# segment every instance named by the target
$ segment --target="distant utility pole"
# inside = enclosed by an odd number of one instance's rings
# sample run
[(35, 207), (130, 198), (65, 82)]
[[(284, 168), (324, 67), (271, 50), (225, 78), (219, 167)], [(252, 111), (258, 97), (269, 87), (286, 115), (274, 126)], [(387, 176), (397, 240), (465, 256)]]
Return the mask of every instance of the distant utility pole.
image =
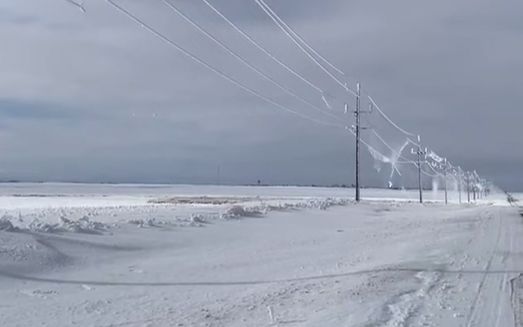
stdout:
[(444, 162), (444, 180), (445, 198), (445, 204), (448, 204), (447, 184), (447, 160), (445, 157)]
[(356, 146), (355, 181), (355, 199), (358, 203), (360, 200), (360, 185), (359, 176), (360, 178), (359, 169), (359, 162), (360, 130), (360, 98), (361, 92), (360, 87), (360, 83), (357, 83), (357, 90), (356, 103), (355, 116), (356, 124), (355, 128), (356, 140)]
[(470, 176), (468, 172), (466, 174), (467, 193), (467, 195), (468, 203), (472, 202), (471, 201), (470, 196)]
[(472, 174), (473, 180), (472, 179), (473, 186), (472, 184), (473, 197), (474, 203), (477, 199), (477, 186), (476, 173), (474, 170), (474, 173)]
[(421, 149), (421, 139), (419, 135), (418, 136), (418, 145), (417, 156), (418, 176), (418, 181), (419, 195), (419, 199), (420, 203), (423, 203), (423, 197), (422, 184), (421, 165), (421, 158), (424, 153), (423, 152)]
[(460, 167), (458, 167), (458, 184), (459, 200), (459, 204), (462, 204), (462, 172)]

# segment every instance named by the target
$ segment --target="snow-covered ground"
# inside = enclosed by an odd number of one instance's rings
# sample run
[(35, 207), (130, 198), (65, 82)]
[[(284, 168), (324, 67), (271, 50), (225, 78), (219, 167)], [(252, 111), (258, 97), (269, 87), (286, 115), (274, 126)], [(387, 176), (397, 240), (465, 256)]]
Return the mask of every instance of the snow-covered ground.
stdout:
[[(433, 201), (423, 205), (416, 204), (416, 191), (362, 190), (366, 200), (357, 205), (351, 201), (353, 190), (328, 188), (131, 185), (29, 184), (0, 184), (0, 326), (356, 326), (507, 326), (522, 325), (520, 305), (523, 301), (523, 261), (523, 221), (516, 207), (509, 205), (503, 194), (496, 194), (473, 205), (443, 205), (443, 192), (425, 192), (425, 198)], [(450, 200), (456, 203), (458, 195), (451, 191)]]

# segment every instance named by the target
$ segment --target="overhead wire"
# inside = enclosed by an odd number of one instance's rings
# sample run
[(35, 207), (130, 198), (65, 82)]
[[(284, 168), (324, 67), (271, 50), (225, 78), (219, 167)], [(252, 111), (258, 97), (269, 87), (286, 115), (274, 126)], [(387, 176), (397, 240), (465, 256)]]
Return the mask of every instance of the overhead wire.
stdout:
[(368, 98), (370, 102), (371, 102), (373, 106), (380, 114), (386, 121), (398, 130), (404, 134), (408, 136), (414, 137), (418, 136), (416, 134), (409, 132), (405, 130), (398, 125), (383, 112), (370, 95), (369, 94)]
[(272, 9), (264, 0), (259, 0), (275, 17), (292, 35), (308, 49), (311, 53), (315, 55), (319, 58), (326, 64), (341, 75), (345, 76), (345, 72), (341, 70), (323, 56), (316, 50), (306, 41), (278, 15)]
[(316, 119), (289, 108), (263, 95), (257, 91), (247, 86), (225, 73), (218, 69), (184, 48), (175, 42), (143, 21), (128, 10), (114, 2), (114, 0), (105, 0), (108, 3), (118, 11), (164, 42), (191, 59), (209, 70), (250, 94), (255, 96), (285, 111), (293, 114), (310, 121), (320, 124), (330, 126), (335, 126), (339, 127), (344, 125), (331, 123)]
[(284, 26), (283, 23), (278, 20), (277, 15), (273, 14), (274, 12), (261, 0), (254, 0), (258, 5), (284, 33), (303, 53), (323, 71), (332, 79), (346, 91), (352, 94), (357, 97), (359, 95), (348, 87), (347, 83), (343, 82), (335, 76), (317, 59), (295, 38), (293, 36)]
[[(402, 155), (402, 150), (398, 151), (391, 146), (376, 130), (376, 129), (371, 127), (372, 132), (378, 139), (382, 143), (399, 159), (405, 160), (403, 161), (397, 161), (399, 160), (394, 161), (382, 154), (381, 154), (383, 162), (391, 164), (393, 171), (395, 170), (401, 176), (400, 170), (395, 166), (398, 164), (410, 164), (416, 166), (417, 168), (418, 164), (415, 160), (410, 160)], [(433, 177), (444, 176), (438, 172), (425, 160), (421, 163), (426, 163), (429, 167), (435, 174), (431, 174), (426, 172), (421, 166), (420, 168), (421, 172), (425, 175), (431, 177), (435, 178)], [(371, 153), (379, 152), (375, 148), (371, 146), (362, 140), (359, 140), (363, 143), (366, 144), (368, 148), (371, 147)], [(405, 145), (409, 143), (409, 139), (407, 137), (406, 142), (408, 142), (403, 145), (401, 149), (404, 149)]]
[[(299, 41), (315, 54), (320, 55), (312, 47), (287, 24), (282, 20), (280, 16), (275, 13), (263, 0), (254, 0), (285, 34), (304, 52), (325, 72), (339, 84), (348, 91), (352, 91), (353, 95), (358, 96), (357, 94), (348, 88), (346, 83), (344, 83), (335, 77), (305, 49), (296, 41)], [(407, 131), (399, 126), (379, 107), (371, 96), (367, 96), (369, 100), (384, 119), (401, 132), (412, 137), (416, 137), (416, 134)], [(320, 56), (322, 58), (332, 67), (336, 67), (324, 58)], [(338, 71), (345, 75), (345, 73), (339, 69), (335, 68)]]
[[(197, 56), (160, 32), (117, 3), (113, 0), (106, 0), (110, 5), (159, 39), (191, 59), (244, 91), (280, 109), (310, 121), (318, 124), (343, 128), (355, 135), (353, 130), (342, 124), (328, 122), (311, 117), (288, 107), (268, 97), (246, 85)], [(333, 69), (344, 75), (343, 71), (337, 68), (315, 50), (274, 12), (263, 0), (254, 0), (258, 5), (289, 38), (319, 67), (347, 91), (358, 96), (348, 85), (340, 80), (329, 71), (315, 56), (319, 57), (323, 62)], [(318, 107), (293, 92), (251, 64), (244, 58), (211, 34), (167, 0), (161, 0), (168, 6), (202, 33), (255, 72), (280, 88), (288, 94), (308, 105), (318, 110), (323, 114), (338, 120), (340, 117)], [(277, 63), (295, 76), (320, 93), (327, 107), (331, 107), (325, 97), (325, 91), (301, 75), (277, 58), (268, 50), (262, 46), (219, 11), (207, 0), (202, 0), (206, 5), (223, 19), (251, 43)], [(391, 119), (376, 103), (369, 94), (368, 99), (380, 115), (391, 125), (396, 129), (407, 136), (406, 141), (419, 147), (418, 143), (409, 138), (418, 136), (402, 128)], [(376, 137), (402, 161), (396, 160), (394, 164), (412, 164), (417, 167), (418, 163), (404, 157), (401, 152), (397, 152), (376, 130), (372, 129)], [(371, 154), (381, 156), (385, 163), (387, 159), (392, 163), (390, 159), (365, 141), (360, 140), (367, 148)], [(426, 172), (423, 167), (419, 167), (422, 174), (432, 178), (444, 176), (433, 168), (425, 159), (424, 161), (435, 174)], [(85, 13), (83, 5), (72, 0), (65, 0), (78, 7)], [(401, 174), (398, 169), (394, 167), (400, 176)]]
[[(273, 11), (263, 0), (254, 0), (260, 7), (287, 36), (319, 67), (345, 89), (353, 94), (353, 95), (358, 96), (356, 93), (348, 88), (347, 83), (343, 83), (329, 72), (312, 54), (307, 51), (307, 49), (319, 57), (332, 68), (333, 68), (344, 75), (346, 74), (333, 65), (316, 51), (300, 36)], [(391, 125), (399, 131), (408, 136), (407, 141), (416, 146), (420, 146), (419, 142), (414, 141), (409, 137), (416, 137), (417, 135), (404, 129), (397, 124), (381, 109), (369, 94), (368, 98), (381, 116)], [(435, 176), (422, 170), (423, 173), (433, 177), (442, 176), (439, 172), (435, 171), (429, 164), (429, 167), (435, 172)], [(397, 152), (378, 134), (378, 138), (389, 148), (394, 152)], [(365, 145), (372, 151), (377, 152), (376, 150), (368, 144)], [(408, 163), (414, 163), (413, 161)], [(405, 158), (400, 155), (403, 159)]]
[(189, 17), (170, 1), (168, 0), (161, 0), (164, 4), (192, 26), (201, 33), (243, 64), (251, 70), (289, 95), (306, 105), (322, 113), (323, 114), (335, 119), (339, 119), (339, 117), (318, 107), (307, 100), (298, 95), (288, 88), (284, 86), (262, 71), (224, 43), (219, 40), (199, 24)]
[(86, 13), (86, 10), (83, 4), (83, 2), (79, 2), (72, 0), (63, 0), (65, 1), (72, 5), (76, 7), (84, 13)]
[(274, 54), (261, 45), (242, 29), (235, 24), (220, 11), (207, 0), (202, 0), (202, 2), (226, 22), (235, 30), (253, 45), (261, 51), (266, 55), (272, 60), (281, 66), (289, 72), (301, 80), (309, 86), (318, 92), (323, 95), (325, 93), (323, 89), (313, 83), (276, 57)]
[[(273, 21), (302, 51), (317, 65), (347, 91), (358, 97), (358, 94), (348, 88), (347, 83), (342, 82), (334, 76), (303, 47), (304, 46), (322, 59), (326, 63), (339, 72), (345, 75), (343, 71), (335, 66), (329, 61), (322, 56), (313, 48), (297, 33), (287, 24), (281, 18), (264, 0), (255, 0), (255, 1)], [(386, 121), (398, 130), (406, 135), (416, 138), (416, 134), (407, 131), (394, 122), (377, 104), (369, 94), (368, 98), (379, 113)], [(415, 141), (409, 139), (410, 143), (417, 145)], [(299, 43), (303, 43), (303, 46)]]

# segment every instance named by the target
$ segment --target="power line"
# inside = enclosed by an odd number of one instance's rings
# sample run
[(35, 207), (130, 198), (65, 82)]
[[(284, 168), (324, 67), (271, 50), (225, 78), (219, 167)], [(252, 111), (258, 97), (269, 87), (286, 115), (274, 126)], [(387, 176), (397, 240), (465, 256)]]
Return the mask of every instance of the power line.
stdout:
[(143, 21), (126, 9), (114, 2), (114, 0), (106, 0), (110, 5), (149, 32), (161, 40), (191, 59), (228, 81), (247, 92), (283, 110), (296, 115), (304, 119), (323, 125), (340, 127), (340, 124), (335, 124), (319, 120), (308, 116), (287, 107), (263, 95), (233, 78), (220, 70), (209, 64), (202, 59), (182, 47)]
[[(396, 155), (398, 159), (402, 159), (405, 161), (393, 161), (388, 157), (378, 152), (374, 147), (371, 151), (379, 153), (382, 157), (388, 160), (380, 160), (384, 162), (389, 163), (393, 166), (397, 164), (411, 164), (417, 167), (419, 165), (415, 161), (405, 158), (401, 153), (396, 150), (386, 142), (382, 136), (374, 129), (372, 130), (375, 135), (392, 153)], [(425, 172), (422, 168), (421, 171), (424, 175), (431, 177), (438, 177), (438, 176), (442, 177), (443, 175), (435, 170), (426, 160), (422, 162), (427, 164), (427, 166), (436, 174), (432, 174)], [(371, 145), (366, 144), (368, 148)], [(396, 171), (400, 171), (397, 168)], [(364, 143), (363, 141), (360, 142)]]
[[(420, 165), (416, 162), (405, 157), (401, 154), (403, 150), (398, 151), (391, 146), (377, 131), (376, 129), (371, 127), (372, 132), (378, 139), (382, 143), (387, 147), (397, 159), (396, 160), (393, 160), (389, 157), (380, 152), (363, 140), (360, 140), (367, 148), (372, 157), (376, 160), (386, 163), (390, 164), (392, 167), (392, 172), (396, 171), (401, 177), (401, 173), (397, 166), (399, 164), (408, 164), (412, 165), (416, 167), (420, 166), (419, 169), (419, 173), (433, 178), (438, 177), (438, 173), (434, 174), (427, 173), (422, 167), (420, 160)], [(413, 142), (410, 138), (406, 138), (406, 142), (401, 149), (403, 149), (409, 142), (416, 146), (420, 144)], [(371, 122), (366, 122), (371, 126), (372, 126)], [(399, 158), (405, 161), (398, 161)], [(426, 161), (422, 162), (426, 164)]]
[[(343, 86), (348, 92), (347, 87), (345, 83), (343, 83), (326, 71), (325, 67), (318, 62), (304, 49), (299, 45), (297, 41), (299, 41), (313, 53), (320, 57), (324, 62), (343, 75), (346, 74), (340, 69), (339, 69), (330, 62), (323, 57), (313, 48), (297, 33), (276, 14), (264, 1), (265, 0), (255, 0), (258, 4), (273, 20), (285, 33), (294, 43), (299, 46), (301, 50), (308, 54), (309, 58), (313, 59), (317, 65), (318, 65), (332, 78), (339, 84)], [(403, 133), (412, 137), (416, 137), (416, 135), (401, 128), (384, 113), (370, 96), (368, 96), (369, 99), (376, 108), (381, 115), (393, 126)], [(358, 95), (352, 93), (356, 96)]]
[(252, 44), (274, 61), (284, 68), (289, 72), (301, 80), (312, 88), (318, 92), (323, 95), (324, 91), (319, 87), (310, 81), (306, 78), (284, 63), (274, 55), (268, 50), (262, 46), (257, 42), (248, 34), (243, 30), (236, 25), (214, 6), (210, 2), (206, 0), (202, 0), (207, 6), (225, 21)]
[(341, 81), (335, 76), (326, 68), (308, 51), (304, 47), (298, 40), (293, 37), (290, 33), (278, 19), (278, 18), (270, 8), (264, 3), (260, 0), (254, 0), (258, 5), (273, 21), (293, 42), (301, 51), (323, 71), (330, 77), (346, 91), (351, 93), (356, 97), (358, 96), (356, 92), (349, 88), (347, 84)]
[[(372, 129), (374, 134), (375, 134), (382, 143), (394, 153), (398, 157), (396, 158), (406, 160), (402, 162), (400, 161), (396, 161), (395, 160), (393, 164), (391, 159), (390, 161), (391, 165), (402, 164), (411, 164), (417, 167), (418, 164), (414, 161), (406, 158), (399, 152), (397, 151), (389, 145), (379, 133), (374, 129)], [(429, 165), (428, 166), (437, 174), (435, 175), (434, 175), (424, 172), (422, 168), (422, 173), (423, 173), (428, 176), (435, 177), (437, 177), (437, 175), (442, 175), (437, 172)]]
[[(244, 84), (187, 50), (160, 32), (149, 25), (126, 9), (114, 2), (114, 0), (106, 0), (110, 5), (159, 39), (183, 54), (236, 86), (253, 95), (278, 108), (318, 124), (332, 126), (349, 130), (353, 135), (355, 134), (353, 130), (341, 124), (328, 122), (316, 119), (297, 111), (277, 102)], [(373, 128), (374, 133), (382, 143), (386, 146), (400, 159), (406, 160), (404, 161), (392, 160), (380, 152), (363, 140), (361, 140), (375, 159), (379, 158), (384, 162), (388, 162), (392, 164), (394, 169), (401, 175), (396, 165), (399, 164), (412, 164), (418, 167), (419, 173), (433, 178), (443, 176), (437, 171), (426, 160), (422, 161), (436, 174), (431, 174), (423, 170), (421, 160), (416, 163), (403, 157), (401, 153), (392, 148), (377, 131)], [(333, 78), (348, 91), (354, 93), (348, 86), (340, 81), (313, 56), (314, 52), (309, 52), (300, 42), (306, 43), (298, 35), (292, 35), (286, 28), (290, 29), (275, 13), (261, 0), (254, 0), (266, 13), (286, 34), (303, 52), (307, 54), (312, 61)], [(196, 23), (186, 16), (173, 5), (166, 0), (162, 0), (168, 5), (173, 8), (183, 17), (208, 37), (230, 51), (234, 55), (245, 64), (255, 69), (256, 72), (265, 76), (278, 85), (280, 84), (250, 64), (243, 58), (235, 52), (202, 28)], [(367, 96), (369, 100), (385, 120), (405, 135), (412, 137), (416, 135), (401, 128), (384, 113), (370, 96)], [(483, 184), (478, 175), (474, 173), (474, 183), (478, 183), (474, 187), (481, 188)], [(321, 109), (311, 104), (313, 106), (320, 110), (321, 114), (326, 114), (332, 118), (339, 119), (337, 115), (328, 114)], [(420, 147), (420, 142), (414, 142), (408, 136), (406, 141)], [(82, 5), (72, 0), (65, 1), (83, 8)], [(295, 94), (290, 91), (294, 97), (304, 100), (304, 99)], [(202, 0), (212, 8), (215, 8), (206, 0)], [(253, 40), (244, 33), (248, 40)], [(223, 16), (230, 24), (235, 25)], [(265, 53), (271, 55), (266, 49)], [(265, 49), (259, 46), (260, 50)], [(468, 182), (470, 182), (470, 176)]]
[[(320, 55), (301, 37), (287, 24), (262, 0), (255, 0), (255, 1), (282, 31), (317, 65), (334, 80), (346, 90), (356, 96), (358, 96), (355, 92), (348, 88), (347, 84), (342, 82), (334, 76), (297, 41), (301, 41), (308, 49), (322, 58), (325, 62), (333, 67), (344, 75), (344, 72), (338, 69), (327, 60)], [(385, 120), (399, 131), (411, 137), (416, 137), (416, 134), (407, 131), (399, 126), (391, 119), (385, 113), (376, 103), (370, 95), (368, 98), (379, 113)], [(416, 146), (418, 144), (410, 139), (407, 140)]]
[(444, 175), (434, 169), (434, 167), (431, 167), (433, 166), (429, 164), (428, 161), (424, 160), (426, 161), (424, 161), (429, 168), (438, 176), (440, 177), (444, 177)]
[[(438, 174), (433, 174), (426, 172), (422, 167), (421, 172), (421, 174), (426, 175), (424, 176), (435, 178), (439, 177)], [(411, 164), (416, 166), (417, 168), (417, 163), (410, 161), (408, 162), (397, 162), (397, 164)], [(422, 163), (424, 163), (423, 161)], [(423, 168), (423, 165), (422, 166)]]
[(83, 2), (77, 2), (73, 0), (63, 0), (65, 1), (76, 7), (84, 13), (86, 13), (85, 6), (84, 8)]
[(330, 116), (332, 118), (338, 119), (340, 118), (331, 113), (327, 112), (311, 103), (298, 95), (272, 78), (250, 63), (244, 58), (210, 33), (200, 25), (192, 19), (186, 15), (177, 7), (168, 0), (162, 0), (165, 5), (167, 6), (192, 26), (223, 49), (229, 54), (235, 58), (255, 73), (279, 88), (289, 95), (295, 98), (301, 102), (314, 109), (319, 111), (323, 114)]
[(334, 70), (338, 72), (340, 74), (345, 76), (345, 74), (342, 70), (338, 68), (323, 56), (311, 46), (293, 29), (286, 23), (281, 18), (281, 17), (274, 12), (269, 5), (264, 2), (264, 0), (259, 0), (259, 2), (263, 4), (282, 24), (295, 38), (299, 41), (311, 52), (318, 57), (325, 63)]
[[(262, 0), (255, 0), (256, 2), (282, 31), (316, 64), (326, 73), (345, 89), (354, 95), (357, 96), (346, 84), (342, 82), (334, 76), (305, 49), (300, 45), (298, 41), (302, 42), (308, 49), (321, 58), (332, 67), (344, 75), (344, 72), (334, 66), (334, 65), (324, 58), (315, 50), (300, 36), (287, 24)], [(406, 135), (416, 138), (416, 134), (407, 131), (399, 126), (391, 119), (385, 113), (376, 103), (370, 95), (368, 98), (383, 118), (398, 130)], [(417, 142), (410, 140), (414, 145)]]
[[(202, 65), (235, 85), (256, 96), (276, 106), (281, 109), (289, 112), (316, 123), (338, 127), (347, 128), (342, 125), (329, 123), (312, 118), (288, 108), (262, 95), (237, 81), (223, 72), (207, 63), (187, 50), (186, 50), (164, 35), (153, 28), (124, 8), (113, 2), (113, 0), (105, 0), (112, 6), (145, 29), (169, 45), (175, 48), (191, 59)], [(381, 153), (369, 144), (362, 140), (362, 143), (367, 147), (369, 151), (386, 158), (386, 156)], [(355, 133), (349, 129), (353, 134)]]
[[(392, 164), (390, 158), (379, 151), (368, 143), (363, 140), (359, 141), (366, 146), (369, 152), (374, 159), (386, 163)], [(406, 164), (418, 167), (418, 165), (415, 161), (406, 159), (402, 157), (405, 161), (394, 161), (393, 169), (401, 176), (400, 170), (396, 167), (398, 165)], [(441, 174), (433, 174), (426, 172), (421, 166), (421, 174), (430, 177), (435, 178), (441, 176)], [(355, 135), (353, 131), (351, 129), (351, 134)]]
[(371, 102), (375, 109), (379, 112), (382, 117), (394, 127), (398, 130), (406, 135), (413, 137), (415, 137), (417, 136), (413, 133), (409, 132), (405, 130), (399, 126), (383, 112), (373, 99), (371, 96), (368, 96), (369, 101)]
[(394, 154), (396, 155), (398, 159), (408, 160), (410, 159), (405, 158), (402, 154), (403, 149), (410, 143), (411, 143), (416, 146), (419, 144), (415, 143), (414, 143), (408, 138), (405, 139), (405, 143), (400, 149), (400, 151), (398, 151), (391, 146), (386, 140), (385, 142), (385, 138), (381, 136), (373, 125), (367, 118), (367, 116), (365, 116), (366, 123), (370, 126), (366, 129), (370, 129), (372, 132), (378, 139), (380, 141)]

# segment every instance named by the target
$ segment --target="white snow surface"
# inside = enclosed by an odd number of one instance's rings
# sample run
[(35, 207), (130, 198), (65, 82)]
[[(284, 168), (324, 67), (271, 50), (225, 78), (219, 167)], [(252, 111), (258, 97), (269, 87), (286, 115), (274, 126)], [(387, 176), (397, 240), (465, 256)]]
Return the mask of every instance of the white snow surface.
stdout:
[(523, 273), (523, 219), (516, 204), (509, 205), (504, 194), (494, 194), (473, 204), (458, 205), (456, 192), (449, 193), (450, 205), (444, 205), (442, 192), (425, 192), (428, 203), (419, 205), (416, 191), (362, 190), (365, 200), (358, 205), (352, 201), (353, 190), (331, 188), (131, 185), (42, 184), (0, 184), (0, 326), (376, 326), (522, 326)]

